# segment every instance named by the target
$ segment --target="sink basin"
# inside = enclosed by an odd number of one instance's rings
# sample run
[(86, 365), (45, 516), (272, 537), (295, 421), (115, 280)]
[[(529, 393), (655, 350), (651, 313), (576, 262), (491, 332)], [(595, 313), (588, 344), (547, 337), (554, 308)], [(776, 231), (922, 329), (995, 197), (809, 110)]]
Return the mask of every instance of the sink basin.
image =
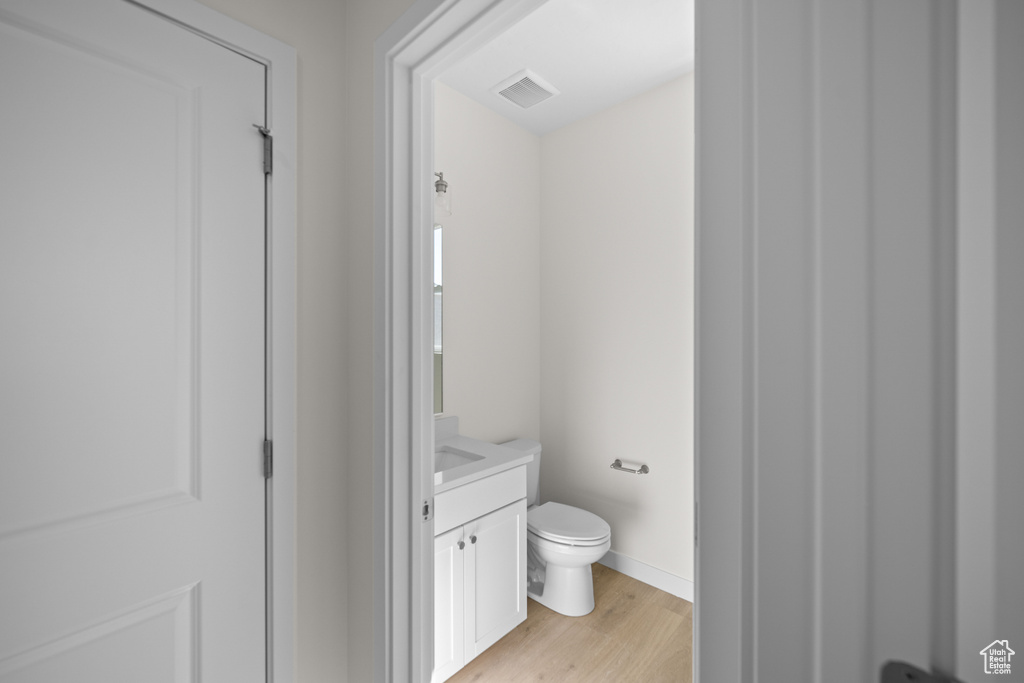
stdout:
[(435, 473), (439, 473), (463, 465), (482, 460), (484, 456), (448, 447), (442, 447), (435, 452)]
[(458, 416), (445, 416), (435, 419), (434, 470), (434, 493), (441, 493), (532, 461), (534, 456), (503, 445), (486, 442), (459, 434)]

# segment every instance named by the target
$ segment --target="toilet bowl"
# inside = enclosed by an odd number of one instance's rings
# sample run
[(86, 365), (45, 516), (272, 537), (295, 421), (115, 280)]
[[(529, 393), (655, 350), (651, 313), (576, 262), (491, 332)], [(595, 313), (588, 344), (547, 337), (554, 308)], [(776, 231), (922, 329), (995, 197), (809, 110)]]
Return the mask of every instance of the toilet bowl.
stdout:
[(581, 509), (549, 501), (528, 511), (527, 535), (528, 545), (528, 595), (548, 608), (568, 616), (582, 616), (590, 613), (595, 606), (591, 565), (605, 555), (610, 547), (610, 526), (598, 516)]
[(528, 485), (527, 542), (528, 596), (552, 610), (567, 616), (582, 616), (590, 613), (595, 607), (591, 565), (602, 557), (610, 549), (611, 531), (607, 522), (596, 515), (585, 510), (555, 502), (538, 505), (540, 444), (525, 438), (502, 444), (535, 455), (534, 460), (527, 465)]

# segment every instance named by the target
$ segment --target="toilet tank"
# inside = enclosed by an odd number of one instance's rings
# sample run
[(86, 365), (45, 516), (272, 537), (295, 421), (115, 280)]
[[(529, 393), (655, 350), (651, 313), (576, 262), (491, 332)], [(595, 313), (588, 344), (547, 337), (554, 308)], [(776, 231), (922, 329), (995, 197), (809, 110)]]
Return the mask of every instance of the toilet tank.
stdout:
[(518, 439), (511, 441), (499, 444), (526, 453), (530, 453), (534, 455), (533, 460), (526, 465), (527, 473), (527, 506), (531, 507), (539, 503), (539, 478), (541, 451), (541, 445), (539, 442), (527, 439)]

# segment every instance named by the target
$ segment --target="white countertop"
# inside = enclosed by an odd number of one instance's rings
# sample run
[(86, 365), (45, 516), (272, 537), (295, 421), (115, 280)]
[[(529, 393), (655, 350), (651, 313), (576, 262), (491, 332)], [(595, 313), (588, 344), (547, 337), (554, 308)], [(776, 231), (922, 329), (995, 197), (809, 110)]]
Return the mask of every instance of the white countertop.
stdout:
[(535, 459), (532, 453), (524, 453), (518, 450), (456, 434), (439, 440), (435, 445), (435, 452), (447, 449), (456, 454), (466, 453), (481, 457), (480, 459), (435, 473), (435, 494), (461, 486), (515, 467), (525, 465)]

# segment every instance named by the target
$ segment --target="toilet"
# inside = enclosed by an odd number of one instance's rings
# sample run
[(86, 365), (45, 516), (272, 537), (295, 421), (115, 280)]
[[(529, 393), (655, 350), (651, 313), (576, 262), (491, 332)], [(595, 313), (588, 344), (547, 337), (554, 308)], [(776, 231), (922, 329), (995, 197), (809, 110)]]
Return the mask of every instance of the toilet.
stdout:
[(501, 444), (535, 456), (527, 466), (527, 560), (528, 596), (552, 610), (567, 616), (582, 616), (590, 613), (595, 607), (591, 565), (602, 557), (610, 548), (611, 529), (606, 521), (594, 514), (576, 507), (553, 502), (538, 505), (539, 477), (541, 444), (525, 438)]

